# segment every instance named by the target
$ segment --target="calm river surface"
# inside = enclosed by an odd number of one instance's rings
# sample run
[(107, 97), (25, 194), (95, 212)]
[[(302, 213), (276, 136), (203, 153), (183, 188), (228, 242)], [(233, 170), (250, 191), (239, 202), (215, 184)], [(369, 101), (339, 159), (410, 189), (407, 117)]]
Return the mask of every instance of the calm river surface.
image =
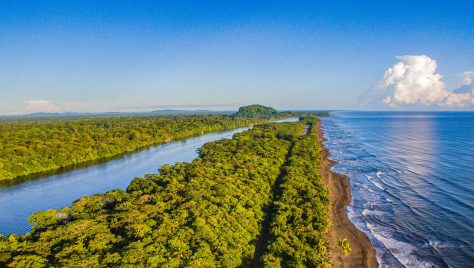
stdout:
[(37, 179), (28, 181), (12, 186), (0, 188), (0, 233), (7, 235), (13, 233), (22, 234), (28, 232), (30, 228), (27, 218), (36, 211), (53, 208), (57, 209), (70, 205), (74, 201), (86, 195), (100, 194), (113, 189), (125, 189), (134, 178), (150, 173), (157, 173), (159, 167), (165, 164), (172, 164), (178, 162), (189, 162), (197, 157), (197, 149), (208, 142), (226, 138), (231, 138), (233, 134), (246, 130), (248, 128), (242, 128), (234, 130), (207, 134), (204, 135), (149, 148), (124, 157), (99, 164)]
[[(84, 196), (102, 193), (114, 189), (125, 189), (135, 177), (141, 177), (146, 174), (157, 173), (160, 166), (167, 164), (173, 164), (177, 162), (190, 162), (198, 156), (197, 149), (206, 143), (226, 138), (231, 138), (234, 134), (247, 130), (247, 128), (211, 133), (149, 148), (130, 155), (126, 155), (121, 158), (77, 169), (67, 172), (62, 172), (10, 186), (0, 187), (0, 234), (7, 235), (14, 233), (23, 234), (30, 231), (31, 227), (26, 219), (38, 210), (57, 209), (70, 205), (76, 200)], [(298, 121), (298, 117), (281, 120), (275, 122), (289, 122)]]

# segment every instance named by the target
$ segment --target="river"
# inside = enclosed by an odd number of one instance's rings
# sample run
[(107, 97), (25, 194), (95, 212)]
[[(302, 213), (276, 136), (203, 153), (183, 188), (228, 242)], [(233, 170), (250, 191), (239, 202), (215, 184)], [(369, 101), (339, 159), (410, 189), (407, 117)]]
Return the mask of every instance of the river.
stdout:
[[(190, 162), (198, 156), (197, 149), (208, 142), (232, 137), (235, 134), (246, 130), (249, 128), (242, 128), (232, 130), (207, 134), (148, 148), (119, 158), (66, 172), (61, 172), (9, 186), (0, 187), (0, 234), (6, 235), (13, 234), (25, 234), (32, 228), (26, 219), (38, 210), (57, 209), (70, 205), (76, 200), (84, 196), (102, 193), (114, 189), (125, 189), (135, 177), (141, 177), (146, 174), (157, 173), (160, 166), (167, 164), (173, 164), (177, 162)], [(298, 121), (298, 117), (275, 121), (280, 122)]]

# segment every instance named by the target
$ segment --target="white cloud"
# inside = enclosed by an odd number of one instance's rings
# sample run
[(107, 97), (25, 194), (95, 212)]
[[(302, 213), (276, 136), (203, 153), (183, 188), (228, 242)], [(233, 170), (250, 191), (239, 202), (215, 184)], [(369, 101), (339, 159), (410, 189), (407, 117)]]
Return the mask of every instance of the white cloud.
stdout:
[(384, 102), (389, 105), (408, 104), (417, 104), (428, 105), (442, 101), (448, 94), (445, 89), (445, 84), (441, 81), (442, 76), (436, 72), (437, 66), (437, 62), (424, 55), (419, 56), (407, 56), (397, 57), (401, 61), (385, 72), (382, 86), (385, 88), (394, 87), (393, 95), (385, 98)]
[(62, 103), (54, 103), (52, 100), (36, 99), (34, 100), (25, 100), (24, 102), (26, 106), (22, 112), (23, 113), (51, 112), (80, 112), (93, 110), (98, 107), (100, 107), (100, 103), (90, 102), (78, 102), (70, 101)]
[(155, 100), (137, 102), (133, 101), (72, 101), (54, 102), (50, 100), (40, 99), (35, 99), (31, 100), (23, 100), (24, 106), (22, 109), (15, 112), (12, 114), (25, 114), (43, 112), (80, 112), (78, 113), (87, 112), (91, 113), (100, 112), (137, 112), (164, 109), (182, 109), (186, 110), (207, 109), (213, 110), (220, 109), (234, 109), (239, 106), (236, 104), (202, 104), (184, 105), (180, 104), (158, 105)]
[(25, 100), (24, 102), (26, 105), (25, 110), (27, 113), (46, 112), (57, 112), (61, 111), (60, 107), (59, 107), (49, 100)]
[(464, 78), (463, 85), (471, 85), (469, 86), (474, 87), (474, 71), (466, 71), (468, 72), (464, 72)]
[(386, 71), (383, 78), (375, 88), (365, 93), (362, 100), (363, 106), (385, 104), (393, 107), (402, 106), (426, 106), (449, 107), (463, 107), (474, 106), (474, 72), (464, 72), (464, 80), (460, 88), (451, 91), (447, 90), (441, 76), (437, 71), (437, 62), (431, 58), (425, 55), (404, 55), (406, 56), (397, 57), (400, 61)]
[(463, 82), (459, 88), (453, 90), (453, 92), (446, 98), (445, 103), (448, 106), (465, 107), (474, 106), (474, 71), (468, 71), (463, 73)]

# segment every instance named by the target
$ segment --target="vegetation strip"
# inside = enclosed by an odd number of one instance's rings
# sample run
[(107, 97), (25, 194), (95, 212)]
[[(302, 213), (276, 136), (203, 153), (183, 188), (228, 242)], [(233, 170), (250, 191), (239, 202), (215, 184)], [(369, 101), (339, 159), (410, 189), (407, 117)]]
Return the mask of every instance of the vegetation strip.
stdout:
[(274, 201), (275, 213), (270, 232), (271, 236), (266, 253), (261, 259), (265, 267), (319, 267), (329, 265), (328, 244), (326, 234), (329, 230), (330, 224), (328, 219), (329, 193), (328, 189), (323, 186), (318, 167), (321, 160), (320, 145), (317, 140), (312, 126), (316, 124), (316, 120), (309, 120), (308, 135), (293, 138), (293, 146), (288, 165), (284, 167), (285, 173), (281, 187), (281, 192)]
[(268, 206), (264, 207), (263, 212), (264, 210), (265, 215), (264, 220), (261, 225), (261, 232), (257, 239), (256, 244), (254, 255), (252, 259), (248, 265), (248, 267), (261, 267), (262, 263), (261, 259), (267, 250), (266, 247), (270, 237), (270, 229), (273, 218), (275, 211), (274, 202), (276, 198), (281, 192), (281, 185), (285, 176), (285, 167), (288, 165), (289, 157), (292, 151), (293, 146), (293, 142), (292, 142), (285, 158), (285, 163), (281, 166), (279, 175), (272, 188), (272, 192), (271, 201)]

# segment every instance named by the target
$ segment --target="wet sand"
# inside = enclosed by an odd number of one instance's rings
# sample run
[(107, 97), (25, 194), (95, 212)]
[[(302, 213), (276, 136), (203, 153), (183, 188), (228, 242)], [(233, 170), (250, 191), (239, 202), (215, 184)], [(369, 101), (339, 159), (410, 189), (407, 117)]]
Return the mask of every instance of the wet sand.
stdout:
[[(346, 213), (346, 209), (351, 200), (351, 196), (349, 178), (344, 175), (330, 171), (332, 167), (338, 163), (329, 159), (330, 153), (324, 146), (322, 149), (323, 156), (323, 160), (321, 164), (321, 174), (323, 177), (323, 181), (330, 190), (330, 206), (329, 216), (331, 223), (331, 228), (328, 237), (331, 252), (332, 262), (332, 267), (377, 267), (377, 262), (375, 252), (370, 241), (366, 235), (355, 227), (349, 220)], [(343, 256), (337, 247), (338, 240), (347, 238), (353, 251), (349, 256)], [(317, 131), (318, 138), (321, 143), (324, 141), (323, 132), (318, 122)]]

